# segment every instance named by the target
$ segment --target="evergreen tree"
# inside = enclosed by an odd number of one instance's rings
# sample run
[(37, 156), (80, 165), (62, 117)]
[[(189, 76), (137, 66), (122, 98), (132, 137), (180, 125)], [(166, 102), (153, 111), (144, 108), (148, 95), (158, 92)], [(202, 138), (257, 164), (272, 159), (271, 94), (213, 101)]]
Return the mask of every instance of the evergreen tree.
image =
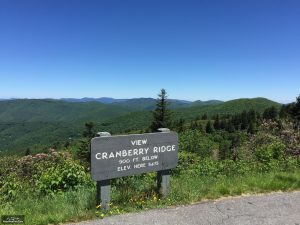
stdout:
[(31, 151), (30, 148), (27, 148), (25, 152), (25, 156), (31, 155)]
[(261, 120), (261, 113), (260, 112), (256, 112), (256, 118), (258, 121)]
[(60, 145), (60, 143), (58, 142), (54, 142), (51, 146), (51, 148), (56, 149), (58, 149)]
[(248, 116), (246, 111), (244, 110), (241, 115), (241, 129), (244, 130), (248, 128)]
[(235, 128), (232, 121), (233, 120), (229, 120), (226, 126), (226, 132), (227, 130), (230, 134), (231, 133), (235, 132)]
[(256, 119), (256, 114), (255, 109), (254, 111), (253, 109), (249, 111), (248, 114), (248, 120), (251, 124), (251, 122), (255, 122), (256, 124), (257, 118)]
[(171, 112), (168, 108), (167, 93), (164, 88), (160, 90), (162, 91), (158, 94), (158, 98), (156, 102), (156, 108), (153, 112), (153, 121), (150, 128), (153, 132), (157, 131), (158, 128), (166, 128), (170, 127), (171, 123)]
[(273, 120), (277, 119), (278, 115), (278, 109), (274, 106), (273, 105), (270, 109), (270, 118)]
[(292, 113), (295, 119), (299, 122), (300, 120), (300, 95), (299, 95), (296, 100), (296, 101), (293, 106), (292, 111)]
[(217, 114), (215, 118), (214, 123), (213, 125), (215, 130), (219, 130), (220, 128), (220, 121), (219, 114)]
[(226, 119), (222, 119), (220, 122), (220, 127), (219, 128), (224, 130), (225, 128), (226, 130), (227, 122), (226, 124)]
[(296, 98), (296, 102), (292, 103), (287, 106), (287, 111), (289, 115), (293, 121), (295, 126), (295, 129), (300, 130), (300, 95)]
[(192, 121), (190, 125), (190, 129), (192, 130), (196, 130), (198, 128), (198, 124), (197, 121)]
[(207, 120), (208, 118), (207, 114), (205, 113), (202, 117), (201, 119), (203, 120)]
[(90, 163), (91, 148), (90, 139), (85, 138), (81, 140), (80, 141), (80, 145), (76, 153), (77, 157), (79, 158), (82, 163), (88, 167)]
[(204, 132), (203, 125), (200, 123), (198, 123), (198, 125), (197, 129), (202, 132)]
[(240, 114), (235, 114), (230, 121), (236, 130), (239, 130), (240, 128), (241, 121), (241, 117)]
[(93, 131), (94, 126), (93, 122), (86, 122), (85, 125), (85, 129), (83, 133), (83, 137), (89, 138), (93, 138), (95, 135), (94, 129)]
[(94, 124), (91, 122), (86, 122), (85, 125), (85, 129), (83, 133), (83, 137), (80, 141), (80, 145), (76, 153), (77, 156), (85, 166), (89, 167), (90, 162), (91, 146), (91, 138), (95, 137), (96, 134), (94, 130)]
[(231, 158), (232, 154), (232, 150), (230, 149), (231, 143), (229, 140), (222, 140), (219, 144), (219, 158), (222, 160), (224, 160), (228, 158)]
[(206, 133), (213, 133), (214, 132), (214, 128), (212, 122), (209, 120), (206, 125)]
[(231, 141), (231, 145), (230, 149), (231, 147), (232, 158), (235, 162), (236, 161), (238, 157), (238, 147), (240, 146), (241, 142), (241, 134), (237, 132), (238, 133), (232, 133), (229, 137), (229, 138)]
[(270, 107), (266, 109), (265, 110), (263, 114), (263, 117), (264, 119), (273, 120), (277, 119), (278, 113), (278, 111), (276, 107), (275, 106), (271, 106), (273, 107)]
[(287, 117), (287, 107), (284, 105), (282, 105), (280, 109), (279, 116), (280, 119), (283, 119)]
[(176, 122), (175, 129), (179, 132), (185, 131), (184, 130), (184, 126), (185, 120), (182, 118), (180, 118), (179, 121)]
[(67, 140), (64, 145), (64, 148), (68, 148), (70, 146), (70, 142)]
[(254, 134), (257, 132), (256, 123), (255, 122), (251, 122), (248, 128), (247, 133)]

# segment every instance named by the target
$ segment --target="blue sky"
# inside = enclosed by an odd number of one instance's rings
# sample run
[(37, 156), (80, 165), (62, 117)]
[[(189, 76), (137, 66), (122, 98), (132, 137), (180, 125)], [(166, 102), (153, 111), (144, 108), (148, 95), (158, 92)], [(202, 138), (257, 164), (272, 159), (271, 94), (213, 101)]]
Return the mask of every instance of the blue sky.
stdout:
[(80, 0), (48, 0), (43, 1), (15, 0), (0, 0), (0, 98), (18, 97), (22, 98), (101, 97), (106, 96), (118, 98), (147, 97), (155, 97), (162, 87), (166, 89), (170, 97), (191, 100), (203, 100), (214, 99), (227, 100), (244, 97), (265, 97), (284, 103), (292, 101), (300, 94), (300, 1), (278, 0), (237, 1), (227, 0), (158, 0), (105, 0)]

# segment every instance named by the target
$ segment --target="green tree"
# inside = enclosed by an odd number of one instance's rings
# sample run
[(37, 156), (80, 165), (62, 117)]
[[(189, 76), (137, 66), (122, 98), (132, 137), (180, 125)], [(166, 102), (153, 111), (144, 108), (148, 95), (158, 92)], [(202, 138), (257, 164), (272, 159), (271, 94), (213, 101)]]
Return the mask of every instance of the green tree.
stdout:
[(249, 111), (248, 114), (248, 120), (251, 124), (251, 122), (255, 122), (256, 124), (257, 119), (255, 109), (254, 111), (253, 109)]
[(94, 128), (94, 124), (91, 122), (86, 122), (85, 125), (85, 129), (83, 132), (83, 137), (80, 141), (80, 144), (78, 149), (76, 153), (77, 156), (84, 165), (88, 167), (90, 163), (91, 145), (91, 137), (92, 139), (95, 135)]
[(67, 140), (64, 145), (64, 149), (65, 147), (66, 149), (70, 146), (70, 142)]
[(232, 156), (232, 151), (230, 147), (231, 145), (231, 141), (229, 140), (222, 140), (219, 144), (219, 158), (222, 160), (226, 160), (224, 159), (231, 158)]
[(190, 124), (190, 129), (194, 130), (198, 129), (198, 125), (197, 121), (192, 121)]
[(202, 131), (200, 132), (204, 132), (203, 126), (199, 121), (197, 128), (197, 130)]
[(233, 123), (232, 120), (229, 120), (226, 126), (226, 132), (227, 130), (230, 134), (231, 133), (235, 132), (235, 128)]
[(295, 127), (299, 132), (300, 128), (300, 95), (296, 98), (296, 102), (291, 103), (286, 106), (286, 111), (287, 113), (294, 123)]
[(287, 106), (286, 105), (282, 105), (280, 109), (279, 114), (280, 119), (283, 119), (287, 117)]
[(206, 125), (206, 133), (213, 133), (214, 132), (214, 128), (212, 122), (209, 120)]
[(85, 125), (85, 130), (83, 132), (83, 137), (89, 138), (93, 138), (95, 135), (94, 129), (94, 125), (93, 122), (86, 122)]
[(220, 118), (218, 113), (215, 118), (214, 123), (213, 125), (215, 130), (219, 130), (220, 128)]
[(158, 94), (158, 98), (156, 102), (156, 107), (154, 111), (153, 112), (153, 121), (150, 127), (153, 132), (157, 131), (158, 128), (166, 128), (170, 127), (172, 123), (171, 118), (171, 112), (168, 108), (169, 104), (167, 100), (167, 93), (164, 88), (160, 90), (162, 91)]
[(294, 108), (294, 114), (297, 120), (300, 121), (300, 95), (299, 95), (296, 100)]
[(219, 130), (220, 129), (224, 129), (222, 130), (226, 129), (226, 123), (227, 125), (226, 120), (227, 119), (222, 119), (220, 122)]
[(208, 118), (207, 114), (206, 113), (200, 118), (203, 120), (207, 120)]
[(84, 138), (81, 141), (80, 139), (80, 144), (78, 149), (76, 153), (77, 157), (80, 159), (81, 163), (87, 167), (89, 166), (90, 162), (90, 156), (91, 152), (90, 139)]
[(270, 107), (266, 109), (265, 110), (263, 113), (263, 118), (266, 119), (270, 120), (274, 120), (276, 119), (278, 115), (278, 111), (276, 107), (275, 106), (271, 106), (273, 107)]
[(31, 155), (31, 151), (30, 148), (27, 148), (25, 152), (25, 156)]
[(232, 133), (229, 137), (229, 140), (231, 140), (231, 145), (230, 149), (231, 149), (230, 153), (233, 155), (231, 157), (235, 162), (238, 158), (238, 149), (241, 143), (241, 133), (237, 132), (236, 133)]
[(296, 127), (299, 132), (300, 128), (300, 95), (299, 95), (296, 100), (295, 106), (294, 109), (294, 114), (296, 121)]
[(175, 123), (175, 129), (179, 132), (183, 132), (184, 130), (184, 126), (185, 120), (182, 118), (181, 118), (176, 122)]
[(250, 122), (250, 124), (248, 128), (247, 133), (251, 134), (255, 134), (257, 131), (256, 124), (253, 120), (253, 122)]
[(246, 111), (244, 110), (241, 115), (241, 129), (244, 130), (248, 128), (248, 116)]
[(60, 145), (61, 144), (57, 141), (55, 142), (51, 145), (51, 148), (56, 149), (58, 149)]

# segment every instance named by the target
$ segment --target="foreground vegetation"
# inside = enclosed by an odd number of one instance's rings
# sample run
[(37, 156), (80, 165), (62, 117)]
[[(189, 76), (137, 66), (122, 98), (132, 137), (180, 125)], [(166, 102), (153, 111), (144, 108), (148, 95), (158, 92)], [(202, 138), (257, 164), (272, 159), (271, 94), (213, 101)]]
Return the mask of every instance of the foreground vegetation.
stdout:
[(193, 176), (186, 174), (172, 177), (171, 184), (172, 189), (169, 197), (165, 199), (161, 199), (155, 194), (154, 185), (154, 180), (149, 178), (140, 179), (140, 181), (135, 184), (143, 186), (138, 188), (122, 190), (122, 187), (113, 186), (112, 193), (112, 201), (111, 210), (104, 215), (99, 208), (95, 207), (95, 188), (81, 188), (77, 190), (65, 192), (53, 196), (49, 195), (39, 197), (35, 197), (26, 194), (18, 196), (13, 203), (8, 203), (1, 205), (0, 212), (1, 215), (13, 215), (25, 214), (26, 224), (57, 224), (63, 222), (77, 221), (118, 214), (154, 208), (160, 208), (172, 205), (186, 204), (200, 201), (206, 199), (214, 199), (225, 196), (230, 196), (239, 195), (243, 193), (263, 193), (273, 191), (291, 191), (300, 189), (300, 169), (293, 172), (276, 172), (251, 174), (240, 176), (218, 176), (214, 177), (202, 176)]
[[(211, 134), (196, 130), (186, 130), (180, 133), (180, 145), (179, 164), (177, 168), (172, 170), (171, 191), (167, 199), (161, 199), (156, 193), (156, 173), (151, 173), (116, 179), (112, 181), (112, 201), (111, 210), (105, 213), (97, 206), (95, 197), (96, 191), (95, 183), (90, 178), (88, 166), (68, 151), (57, 151), (53, 149), (46, 153), (25, 156), (21, 158), (9, 156), (1, 158), (0, 214), (25, 214), (27, 224), (55, 224), (68, 221), (76, 221), (141, 210), (195, 202), (205, 199), (213, 199), (223, 196), (239, 195), (243, 193), (260, 193), (274, 191), (285, 191), (300, 190), (300, 163), (299, 154), (291, 154), (290, 148), (299, 148), (299, 142), (300, 134), (290, 129), (289, 124), (285, 124), (280, 133), (291, 132), (288, 137), (275, 133), (271, 127), (274, 122), (268, 121), (265, 129), (261, 129), (257, 134), (248, 136), (238, 148), (236, 158), (229, 155), (222, 160), (219, 155), (223, 146), (221, 138), (224, 133), (220, 132)], [(299, 140), (291, 145), (290, 138)], [(242, 132), (242, 136), (248, 135)]]

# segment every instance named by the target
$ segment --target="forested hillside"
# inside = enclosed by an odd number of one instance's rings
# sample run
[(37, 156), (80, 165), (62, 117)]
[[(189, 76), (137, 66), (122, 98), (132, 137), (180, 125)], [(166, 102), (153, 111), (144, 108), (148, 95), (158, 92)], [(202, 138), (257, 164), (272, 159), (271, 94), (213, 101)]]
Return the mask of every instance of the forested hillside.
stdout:
[(81, 121), (85, 122), (90, 120), (99, 122), (115, 117), (121, 116), (125, 114), (134, 110), (129, 107), (123, 106), (118, 106), (96, 102), (84, 102), (80, 103), (74, 102), (67, 102), (59, 100), (40, 100), (25, 99), (21, 100), (0, 101), (0, 122), (41, 122), (39, 121), (48, 122), (64, 122)]
[[(126, 100), (106, 104), (94, 101), (81, 102), (60, 100), (33, 100), (29, 99), (2, 101), (0, 103), (0, 151), (8, 151), (12, 152), (25, 151), (26, 148), (40, 148), (43, 146), (50, 146), (69, 142), (81, 136), (86, 122), (93, 122), (96, 130), (108, 131), (114, 134), (134, 131), (139, 132), (145, 131), (150, 125), (152, 119), (151, 110), (155, 105), (154, 99), (146, 98)], [(279, 107), (281, 104), (262, 98), (257, 98), (253, 99), (240, 99), (224, 102), (214, 100), (205, 102), (198, 101), (191, 103), (179, 100), (172, 100), (170, 105), (173, 112), (173, 120), (175, 121), (181, 118), (190, 121), (205, 114), (210, 118), (217, 114), (221, 115), (239, 113), (253, 109), (258, 112), (262, 112), (267, 108), (271, 106)]]

